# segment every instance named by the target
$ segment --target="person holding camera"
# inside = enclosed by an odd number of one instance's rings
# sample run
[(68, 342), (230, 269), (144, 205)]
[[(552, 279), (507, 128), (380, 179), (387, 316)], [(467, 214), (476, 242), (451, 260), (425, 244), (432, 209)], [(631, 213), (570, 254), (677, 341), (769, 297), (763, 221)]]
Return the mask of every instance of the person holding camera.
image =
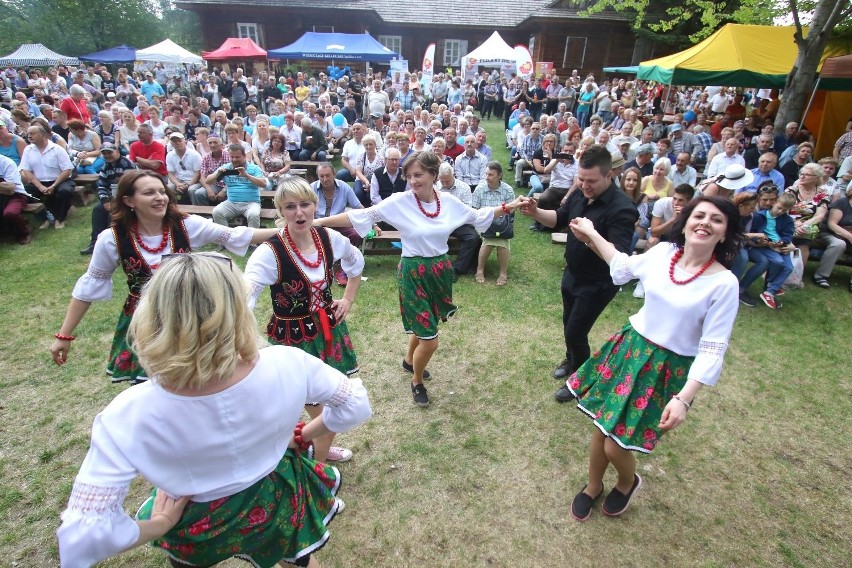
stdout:
[(244, 216), (249, 227), (256, 228), (260, 227), (260, 190), (266, 188), (267, 180), (259, 166), (253, 163), (247, 163), (245, 150), (241, 144), (237, 143), (228, 145), (228, 151), (231, 161), (210, 174), (204, 182), (209, 186), (224, 180), (227, 192), (227, 199), (216, 206), (212, 213), (213, 221), (218, 224), (228, 226), (229, 222), (236, 217)]
[[(550, 183), (537, 201), (538, 208), (545, 210), (554, 210), (558, 209), (562, 201), (574, 185), (577, 172), (577, 164), (574, 156), (575, 148), (573, 143), (569, 142), (563, 145), (560, 152), (553, 154), (553, 159), (547, 163), (546, 169), (550, 177)], [(538, 232), (544, 231), (545, 227), (536, 220), (530, 227), (530, 230)]]

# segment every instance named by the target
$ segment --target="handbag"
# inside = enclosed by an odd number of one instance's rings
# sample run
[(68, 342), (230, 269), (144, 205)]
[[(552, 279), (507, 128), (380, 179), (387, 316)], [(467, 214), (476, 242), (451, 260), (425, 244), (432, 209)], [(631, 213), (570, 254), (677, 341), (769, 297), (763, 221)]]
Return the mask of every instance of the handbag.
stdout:
[(494, 219), (488, 229), (481, 234), (482, 238), (491, 238), (512, 239), (514, 236), (514, 213), (508, 215), (504, 215), (498, 218)]

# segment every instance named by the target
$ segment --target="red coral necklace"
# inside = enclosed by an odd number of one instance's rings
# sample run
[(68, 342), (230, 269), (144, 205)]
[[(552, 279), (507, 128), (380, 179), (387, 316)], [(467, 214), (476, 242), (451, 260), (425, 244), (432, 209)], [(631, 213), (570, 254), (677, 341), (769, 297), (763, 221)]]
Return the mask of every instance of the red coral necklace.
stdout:
[(147, 246), (143, 240), (138, 228), (138, 223), (134, 223), (132, 227), (133, 234), (139, 246), (151, 254), (157, 254), (162, 252), (166, 247), (168, 243), (169, 230), (168, 226), (164, 227), (162, 237), (160, 244), (155, 248)]
[(285, 236), (289, 246), (294, 252), (300, 261), (309, 268), (317, 268), (323, 263), (323, 252), (318, 234), (315, 228), (311, 227), (310, 231), (317, 251), (317, 260), (314, 262), (307, 260), (296, 245), (289, 232), (289, 227), (285, 226)]
[(669, 271), (669, 275), (672, 282), (677, 285), (685, 285), (695, 280), (703, 274), (715, 261), (715, 255), (711, 255), (709, 261), (702, 266), (695, 274), (685, 280), (677, 280), (674, 275), (676, 263), (680, 260), (684, 253), (683, 249), (678, 249), (672, 258)]
[(439, 197), (436, 191), (433, 189), (434, 194), (437, 207), (435, 213), (430, 213), (425, 210), (420, 199), (415, 191), (412, 191), (417, 203), (418, 207), (422, 214), (429, 218), (435, 219), (440, 213), (441, 209), (441, 205)]

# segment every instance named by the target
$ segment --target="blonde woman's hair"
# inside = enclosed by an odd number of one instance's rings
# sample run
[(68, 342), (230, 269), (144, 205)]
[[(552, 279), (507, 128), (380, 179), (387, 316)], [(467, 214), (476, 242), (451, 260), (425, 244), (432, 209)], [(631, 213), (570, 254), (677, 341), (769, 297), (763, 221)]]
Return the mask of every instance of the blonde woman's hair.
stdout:
[(274, 204), (276, 209), (279, 213), (279, 217), (275, 221), (276, 226), (283, 227), (286, 223), (280, 215), (281, 210), (286, 200), (290, 199), (298, 201), (306, 200), (316, 204), (318, 203), (318, 197), (317, 192), (313, 190), (308, 182), (302, 178), (297, 176), (282, 178), (277, 186), (274, 198)]
[(241, 272), (228, 257), (211, 253), (186, 253), (168, 257), (144, 288), (141, 299), (131, 321), (128, 333), (129, 343), (147, 372), (166, 388), (198, 390), (209, 383), (230, 378), (239, 360), (252, 361), (258, 352), (257, 324), (253, 313), (246, 305), (247, 289)]

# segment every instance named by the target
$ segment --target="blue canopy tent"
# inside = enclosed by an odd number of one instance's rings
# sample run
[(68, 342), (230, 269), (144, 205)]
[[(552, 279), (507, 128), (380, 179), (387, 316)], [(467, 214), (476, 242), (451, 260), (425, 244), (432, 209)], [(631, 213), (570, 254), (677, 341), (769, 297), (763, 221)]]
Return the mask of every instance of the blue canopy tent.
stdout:
[(349, 60), (371, 62), (388, 62), (395, 58), (400, 58), (398, 54), (387, 48), (368, 34), (327, 33), (307, 32), (291, 45), (268, 51), (268, 58), (280, 60), (285, 59), (292, 59)]
[(79, 60), (92, 61), (102, 63), (133, 63), (136, 59), (136, 48), (130, 47), (124, 44), (112, 48), (84, 55), (79, 56)]

